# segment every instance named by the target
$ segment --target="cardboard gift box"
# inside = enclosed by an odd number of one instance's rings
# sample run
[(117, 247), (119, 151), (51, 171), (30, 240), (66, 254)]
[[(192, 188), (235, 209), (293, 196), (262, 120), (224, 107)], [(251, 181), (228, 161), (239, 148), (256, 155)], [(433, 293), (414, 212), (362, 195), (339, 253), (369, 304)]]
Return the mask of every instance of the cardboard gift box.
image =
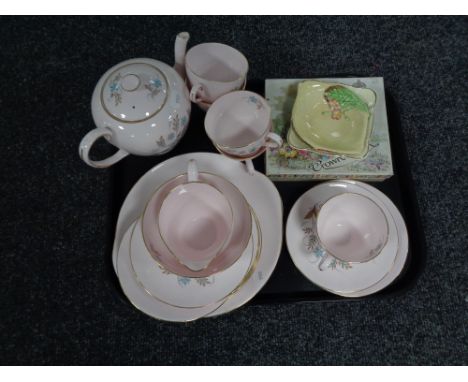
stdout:
[(352, 179), (370, 181), (381, 181), (393, 175), (392, 161), (385, 99), (384, 82), (382, 77), (372, 77), (368, 78), (337, 78), (317, 79), (325, 82), (336, 83), (372, 89), (376, 94), (376, 102), (373, 112), (373, 126), (369, 141), (369, 149), (365, 157), (360, 159), (339, 155), (296, 149), (287, 144), (287, 133), (291, 123), (291, 113), (295, 100), (298, 84), (305, 79), (267, 79), (265, 85), (265, 96), (272, 109), (273, 131), (283, 137), (284, 141), (283, 146), (278, 149), (268, 148), (265, 155), (267, 176), (276, 181), (335, 179)]

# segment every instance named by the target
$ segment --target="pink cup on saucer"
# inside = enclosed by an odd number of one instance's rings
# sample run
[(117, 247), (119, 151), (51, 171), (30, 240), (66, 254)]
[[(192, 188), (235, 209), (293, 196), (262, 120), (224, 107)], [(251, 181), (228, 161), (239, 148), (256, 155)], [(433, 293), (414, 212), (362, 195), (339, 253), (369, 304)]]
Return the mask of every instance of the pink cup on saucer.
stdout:
[[(173, 273), (187, 277), (205, 277), (221, 271), (232, 265), (242, 254), (251, 238), (252, 222), (249, 205), (240, 191), (232, 184), (220, 176), (196, 171), (197, 183), (189, 183), (194, 180), (193, 173), (194, 161), (190, 164), (188, 174), (180, 175), (168, 181), (159, 188), (149, 201), (143, 215), (142, 224), (143, 237), (147, 248), (153, 258), (163, 267)], [(173, 199), (171, 194), (182, 193)], [(225, 207), (223, 198), (228, 201), (228, 207)], [(188, 188), (192, 189), (188, 193), (183, 191)], [(227, 232), (227, 238), (223, 239)]]
[(344, 193), (333, 197), (324, 203), (318, 211), (316, 225), (318, 238), (322, 247), (327, 256), (323, 257), (319, 265), (320, 269), (327, 258), (332, 257), (347, 263), (360, 263), (367, 262), (375, 258), (381, 251), (387, 242), (389, 229), (385, 214), (377, 204), (365, 196), (353, 193)]
[(159, 231), (162, 239), (168, 248), (178, 260), (192, 270), (197, 271), (204, 269), (222, 249), (231, 235), (233, 222), (233, 212), (232, 207), (224, 195), (216, 188), (210, 184), (199, 181), (198, 172), (194, 161), (190, 161), (188, 172), (188, 183), (178, 185), (168, 193), (162, 203), (159, 213)]
[(214, 102), (207, 112), (205, 119), (205, 129), (208, 136), (217, 147), (224, 152), (232, 156), (241, 157), (248, 157), (258, 151), (263, 147), (280, 147), (283, 142), (282, 138), (271, 131), (271, 109), (266, 100), (258, 94), (248, 91), (236, 91), (224, 95)]

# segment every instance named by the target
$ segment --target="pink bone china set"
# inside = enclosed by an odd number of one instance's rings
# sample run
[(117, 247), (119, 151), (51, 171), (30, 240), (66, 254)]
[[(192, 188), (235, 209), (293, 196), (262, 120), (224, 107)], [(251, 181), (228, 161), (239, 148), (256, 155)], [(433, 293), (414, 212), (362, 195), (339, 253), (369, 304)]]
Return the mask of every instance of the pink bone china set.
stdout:
[[(203, 43), (187, 49), (189, 34), (182, 31), (175, 39), (175, 67), (150, 58), (135, 58), (120, 63), (109, 69), (97, 83), (92, 98), (92, 114), (96, 127), (85, 135), (79, 146), (79, 155), (87, 165), (98, 168), (107, 168), (130, 154), (142, 156), (161, 155), (173, 149), (182, 138), (189, 125), (192, 103), (206, 111), (204, 130), (219, 154), (198, 152), (174, 156), (154, 167), (141, 177), (128, 194), (119, 212), (113, 247), (113, 265), (124, 293), (136, 308), (156, 319), (178, 322), (185, 322), (224, 314), (243, 306), (261, 290), (275, 269), (282, 247), (284, 231), (288, 250), (294, 264), (308, 280), (327, 291), (348, 298), (365, 296), (378, 292), (393, 282), (404, 268), (408, 250), (408, 236), (404, 220), (393, 202), (384, 194), (369, 184), (349, 179), (336, 179), (320, 183), (303, 194), (292, 207), (283, 230), (283, 202), (273, 182), (255, 169), (252, 160), (269, 150), (283, 150), (292, 141), (302, 149), (319, 154), (360, 156), (366, 155), (369, 136), (372, 132), (375, 97), (336, 82), (300, 81), (287, 139), (275, 133), (271, 105), (260, 95), (245, 89), (249, 65), (245, 56), (234, 48), (220, 43)], [(91, 160), (88, 153), (95, 141), (103, 137), (119, 150), (105, 160)]]

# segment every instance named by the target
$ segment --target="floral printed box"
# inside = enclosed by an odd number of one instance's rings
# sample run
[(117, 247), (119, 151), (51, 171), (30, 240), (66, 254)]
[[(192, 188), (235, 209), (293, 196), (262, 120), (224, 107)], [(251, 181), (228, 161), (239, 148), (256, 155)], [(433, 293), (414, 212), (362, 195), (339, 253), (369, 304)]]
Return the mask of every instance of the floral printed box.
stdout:
[(273, 131), (282, 136), (285, 142), (280, 149), (267, 149), (265, 158), (266, 162), (266, 175), (276, 181), (331, 179), (354, 179), (370, 181), (381, 181), (393, 175), (393, 172), (384, 89), (384, 82), (382, 77), (373, 77), (369, 78), (330, 78), (317, 80), (328, 82), (336, 82), (359, 87), (366, 87), (371, 89), (378, 95), (374, 111), (374, 124), (369, 143), (369, 152), (363, 159), (356, 159), (340, 155), (326, 155), (305, 150), (296, 150), (287, 144), (286, 135), (290, 125), (291, 113), (297, 90), (297, 84), (304, 79), (267, 79), (265, 85), (265, 96), (272, 109)]

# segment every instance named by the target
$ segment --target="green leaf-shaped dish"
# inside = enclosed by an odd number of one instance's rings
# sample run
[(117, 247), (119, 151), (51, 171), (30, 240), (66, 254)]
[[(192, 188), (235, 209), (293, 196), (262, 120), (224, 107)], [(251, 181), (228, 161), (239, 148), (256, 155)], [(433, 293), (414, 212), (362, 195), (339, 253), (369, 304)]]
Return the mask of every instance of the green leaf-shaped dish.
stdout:
[(313, 149), (326, 151), (358, 158), (365, 156), (368, 150), (368, 142), (372, 127), (372, 109), (376, 101), (376, 95), (372, 90), (364, 88), (356, 88), (346, 85), (309, 80), (299, 84), (296, 98), (292, 112), (292, 127), (299, 138)]

